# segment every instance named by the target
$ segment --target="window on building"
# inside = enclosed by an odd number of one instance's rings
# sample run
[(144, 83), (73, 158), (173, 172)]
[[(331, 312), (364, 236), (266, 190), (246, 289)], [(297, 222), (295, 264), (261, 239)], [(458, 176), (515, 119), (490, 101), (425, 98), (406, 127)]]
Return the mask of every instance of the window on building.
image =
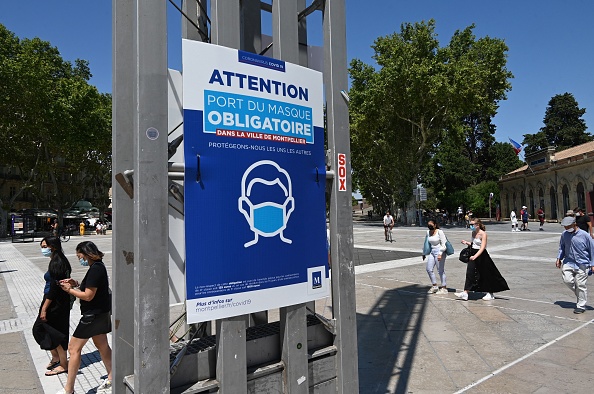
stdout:
[(550, 204), (551, 206), (550, 211), (550, 215), (551, 219), (556, 220), (557, 218), (557, 202), (555, 188), (551, 186), (550, 191)]
[(525, 205), (526, 203), (526, 199), (525, 192), (523, 191), (521, 192), (520, 201), (520, 207)]
[(562, 189), (563, 201), (563, 211), (564, 213), (571, 209), (570, 207), (569, 198), (569, 190), (567, 186), (568, 185), (564, 185)]
[[(516, 194), (514, 191), (513, 196), (512, 205), (512, 209), (517, 210), (517, 205)], [(517, 215), (517, 212), (516, 213)]]
[(586, 209), (585, 198), (585, 193), (583, 184), (580, 181), (577, 186), (577, 206), (580, 207), (585, 210)]
[(530, 190), (529, 195), (529, 213), (534, 216), (535, 210), (535, 205), (534, 194), (532, 190)]
[(511, 212), (510, 205), (510, 198), (509, 194), (506, 194), (506, 212), (509, 213)]
[(10, 186), (9, 189), (9, 198), (15, 197), (14, 196), (16, 193), (16, 187), (14, 186)]
[(542, 208), (544, 209), (545, 205), (544, 197), (544, 193), (542, 188), (539, 188), (539, 208), (543, 207)]

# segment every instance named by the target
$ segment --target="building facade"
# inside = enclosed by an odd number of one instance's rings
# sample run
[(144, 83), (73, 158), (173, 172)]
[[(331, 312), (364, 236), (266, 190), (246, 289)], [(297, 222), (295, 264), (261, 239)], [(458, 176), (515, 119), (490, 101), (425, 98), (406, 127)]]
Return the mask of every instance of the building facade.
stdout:
[(594, 141), (557, 152), (551, 147), (526, 156), (526, 165), (501, 177), (499, 182), (502, 216), (508, 218), (512, 209), (518, 213), (522, 206), (527, 206), (532, 219), (536, 219), (536, 212), (540, 207), (544, 208), (546, 220), (553, 221), (560, 221), (567, 210), (581, 207), (592, 217), (594, 201)]

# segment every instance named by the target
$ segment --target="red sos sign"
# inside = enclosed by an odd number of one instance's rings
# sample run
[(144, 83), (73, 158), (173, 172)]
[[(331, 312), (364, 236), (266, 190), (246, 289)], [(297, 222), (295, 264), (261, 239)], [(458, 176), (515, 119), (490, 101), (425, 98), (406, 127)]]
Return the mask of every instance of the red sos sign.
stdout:
[(338, 153), (337, 157), (338, 159), (338, 171), (339, 191), (347, 191), (346, 182), (347, 169), (346, 168), (346, 155), (342, 153)]

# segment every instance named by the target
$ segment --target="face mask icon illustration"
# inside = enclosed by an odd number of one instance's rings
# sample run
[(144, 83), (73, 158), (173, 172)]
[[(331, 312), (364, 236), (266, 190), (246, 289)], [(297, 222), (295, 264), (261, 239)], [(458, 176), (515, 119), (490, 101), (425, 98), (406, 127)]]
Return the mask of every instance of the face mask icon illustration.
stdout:
[(292, 240), (285, 238), (283, 232), (294, 209), (294, 200), (292, 194), (292, 186), (291, 179), (287, 171), (280, 167), (276, 162), (269, 160), (261, 160), (250, 165), (242, 176), (241, 187), (241, 195), (238, 200), (238, 209), (244, 216), (254, 234), (254, 239), (244, 244), (245, 249), (257, 243), (260, 236), (269, 237), (280, 236), (281, 241), (291, 244)]

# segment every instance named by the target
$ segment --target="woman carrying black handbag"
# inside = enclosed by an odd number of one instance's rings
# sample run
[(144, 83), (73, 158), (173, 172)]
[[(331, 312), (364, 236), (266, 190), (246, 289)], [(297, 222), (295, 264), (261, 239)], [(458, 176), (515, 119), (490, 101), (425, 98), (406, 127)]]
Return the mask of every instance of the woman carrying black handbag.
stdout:
[(45, 376), (53, 376), (67, 372), (68, 364), (66, 352), (68, 348), (69, 338), (70, 298), (60, 288), (59, 281), (68, 278), (72, 271), (71, 266), (62, 249), (60, 239), (55, 236), (46, 236), (40, 243), (42, 255), (50, 258), (47, 272), (44, 274), (45, 284), (43, 300), (39, 309), (39, 314), (33, 326), (32, 332), (35, 339), (42, 349), (51, 351), (52, 358), (46, 368)]
[(470, 224), (473, 240), (470, 242), (463, 240), (461, 242), (466, 245), (471, 246), (471, 255), (468, 262), (466, 272), (466, 279), (463, 291), (455, 294), (458, 299), (464, 300), (468, 300), (468, 292), (472, 291), (487, 292), (482, 299), (487, 301), (496, 299), (492, 293), (509, 290), (509, 287), (492, 260), (487, 251), (487, 234), (484, 224), (478, 219), (473, 219)]

